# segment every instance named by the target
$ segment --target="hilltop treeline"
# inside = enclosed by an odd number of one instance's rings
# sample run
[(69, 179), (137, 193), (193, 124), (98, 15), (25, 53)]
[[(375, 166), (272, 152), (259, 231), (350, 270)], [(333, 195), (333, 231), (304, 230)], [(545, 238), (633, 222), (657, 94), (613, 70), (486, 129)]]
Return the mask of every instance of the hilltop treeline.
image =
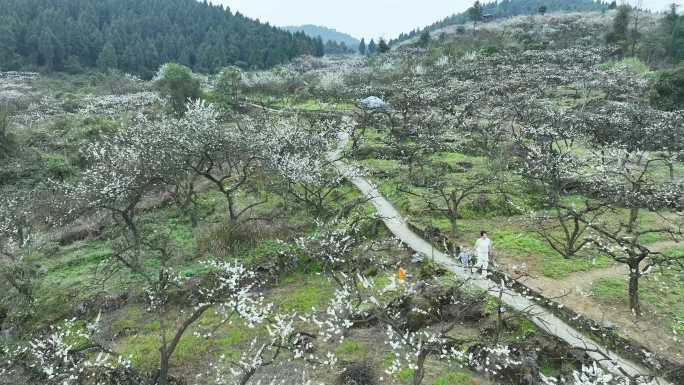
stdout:
[(234, 64), (252, 68), (266, 68), (286, 61), (302, 54), (319, 54), (323, 51), (322, 42), (311, 38), (302, 33), (291, 33), (246, 17), (222, 7), (192, 0), (0, 0), (0, 70), (12, 70), (31, 67), (52, 71), (78, 72), (85, 68), (99, 67), (104, 69), (113, 68), (150, 77), (163, 62), (176, 61), (199, 71), (214, 71), (225, 65)]
[[(545, 12), (579, 12), (600, 11), (608, 9), (610, 2), (591, 0), (500, 0), (482, 4), (482, 13), (489, 16), (493, 19), (497, 19), (522, 15), (528, 15), (538, 13), (541, 7), (545, 7)], [(452, 25), (464, 24), (471, 20), (468, 10), (461, 13), (455, 14), (422, 29), (417, 29), (407, 33), (403, 33), (396, 39), (391, 41), (391, 45), (414, 37), (424, 31), (431, 32)]]

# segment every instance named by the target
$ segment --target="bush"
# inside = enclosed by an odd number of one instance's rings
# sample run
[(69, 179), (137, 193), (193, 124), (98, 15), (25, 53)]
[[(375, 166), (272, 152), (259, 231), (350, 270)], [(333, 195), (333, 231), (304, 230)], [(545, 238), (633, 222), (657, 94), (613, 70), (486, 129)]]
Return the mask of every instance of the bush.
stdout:
[(678, 110), (684, 108), (684, 63), (671, 70), (664, 70), (659, 72), (654, 80), (651, 84), (650, 97), (651, 104), (655, 107), (664, 110)]
[(8, 107), (0, 107), (0, 151), (0, 157), (1, 159), (4, 155), (11, 147), (9, 144), (9, 133), (8, 133), (10, 122), (10, 113)]
[(348, 365), (340, 375), (337, 384), (340, 385), (375, 385), (377, 382), (376, 376), (373, 368), (367, 363), (353, 363)]
[(227, 67), (221, 71), (215, 90), (216, 100), (220, 108), (225, 109), (231, 106), (235, 106), (238, 104), (240, 96), (240, 88), (242, 81), (242, 74), (239, 68), (235, 67)]
[(438, 378), (433, 382), (433, 385), (469, 385), (474, 383), (471, 376), (465, 373), (459, 372), (450, 372), (445, 375)]
[(42, 159), (44, 162), (44, 166), (48, 176), (52, 179), (60, 180), (64, 180), (71, 176), (75, 174), (75, 170), (69, 163), (68, 159), (61, 155), (57, 154), (42, 154)]
[(178, 116), (183, 116), (186, 110), (186, 103), (190, 100), (200, 99), (201, 93), (200, 84), (198, 80), (193, 78), (191, 69), (182, 65), (174, 63), (170, 63), (165, 65), (161, 68), (156, 80), (156, 86), (162, 95), (170, 99), (172, 110)]

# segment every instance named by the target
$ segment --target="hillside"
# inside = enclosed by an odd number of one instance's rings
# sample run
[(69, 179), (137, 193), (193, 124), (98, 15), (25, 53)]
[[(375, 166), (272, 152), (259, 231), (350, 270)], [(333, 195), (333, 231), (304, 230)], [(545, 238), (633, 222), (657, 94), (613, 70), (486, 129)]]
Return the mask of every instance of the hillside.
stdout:
[(329, 28), (323, 26), (309, 25), (304, 25), (300, 26), (289, 26), (283, 27), (283, 29), (292, 33), (298, 32), (302, 32), (310, 37), (315, 38), (320, 36), (324, 42), (331, 41), (339, 43), (343, 43), (348, 47), (353, 49), (359, 46), (360, 40), (348, 34)]
[[(427, 40), (367, 55), (304, 55), (266, 69), (229, 67), (215, 73), (200, 73), (178, 63), (165, 63), (150, 81), (119, 71), (50, 72), (0, 71), (0, 385), (684, 385), (684, 115), (684, 52), (671, 48), (684, 47), (684, 16), (638, 13), (623, 7), (605, 12), (554, 12), (442, 27)], [(209, 20), (183, 29), (205, 30)], [(292, 11), (307, 11), (292, 1)], [(312, 40), (320, 51), (322, 37)]]
[(302, 34), (292, 34), (248, 18), (221, 7), (191, 0), (106, 0), (102, 1), (78, 0), (51, 1), (47, 0), (0, 0), (0, 70), (12, 70), (32, 68), (54, 71), (80, 72), (84, 68), (114, 68), (148, 77), (152, 75), (163, 62), (176, 61), (200, 71), (211, 72), (231, 63), (247, 67), (266, 68), (289, 60), (298, 55), (316, 53), (314, 40)]
[[(490, 15), (494, 19), (499, 19), (522, 15), (533, 15), (539, 12), (540, 7), (545, 6), (548, 12), (578, 12), (601, 11), (608, 9), (608, 4), (600, 0), (503, 0), (484, 3), (482, 11), (484, 15)], [(467, 9), (466, 11), (450, 16), (440, 21), (434, 23), (424, 28), (401, 34), (398, 38), (391, 41), (390, 44), (396, 44), (415, 37), (425, 30), (432, 32), (449, 26), (456, 25), (465, 24), (470, 21)]]

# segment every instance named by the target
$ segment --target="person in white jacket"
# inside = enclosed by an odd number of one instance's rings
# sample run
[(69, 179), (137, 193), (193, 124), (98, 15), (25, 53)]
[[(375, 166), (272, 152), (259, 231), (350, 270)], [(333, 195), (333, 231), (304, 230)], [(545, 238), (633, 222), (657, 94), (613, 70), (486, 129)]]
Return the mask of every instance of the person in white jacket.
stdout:
[(492, 246), (492, 241), (488, 237), (488, 233), (482, 230), (481, 237), (475, 242), (475, 252), (477, 256), (477, 262), (476, 267), (482, 270), (482, 274), (486, 274), (489, 264), (490, 253)]

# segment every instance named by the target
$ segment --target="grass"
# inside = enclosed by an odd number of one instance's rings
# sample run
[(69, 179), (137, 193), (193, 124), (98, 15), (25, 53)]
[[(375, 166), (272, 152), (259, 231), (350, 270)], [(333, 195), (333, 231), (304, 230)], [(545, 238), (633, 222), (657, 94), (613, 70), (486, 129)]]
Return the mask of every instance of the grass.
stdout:
[[(124, 338), (118, 345), (118, 352), (124, 356), (129, 356), (134, 367), (147, 371), (155, 370), (159, 365), (159, 356), (160, 336), (156, 334), (149, 334), (145, 335), (137, 335)], [(205, 339), (187, 333), (180, 341), (175, 350), (171, 360), (171, 366), (176, 367), (185, 366), (195, 364), (201, 362), (208, 354), (210, 350), (210, 346)]]
[(340, 343), (336, 349), (336, 353), (339, 359), (346, 361), (356, 361), (360, 360), (364, 358), (368, 355), (368, 350), (366, 346), (362, 343), (351, 339), (346, 339), (341, 343)]
[(356, 105), (349, 103), (326, 103), (316, 99), (298, 100), (287, 97), (283, 97), (274, 102), (272, 106), (276, 108), (287, 108), (305, 111), (318, 111), (322, 110), (326, 111), (347, 110), (355, 109)]
[(467, 373), (463, 372), (448, 372), (435, 379), (432, 383), (432, 385), (470, 385), (474, 383), (471, 375)]
[[(647, 308), (666, 319), (668, 326), (675, 334), (684, 334), (684, 278), (681, 273), (671, 269), (663, 269), (655, 272), (648, 276), (644, 277), (640, 280), (640, 298)], [(603, 278), (596, 282), (592, 293), (601, 301), (607, 303), (613, 303), (628, 304), (628, 297), (627, 293), (628, 283), (626, 279), (620, 278)], [(684, 255), (684, 250), (674, 249), (669, 254)]]
[(397, 378), (404, 382), (407, 382), (413, 379), (415, 372), (414, 370), (407, 368), (405, 368), (401, 370), (396, 374)]
[(596, 268), (603, 268), (609, 266), (611, 260), (604, 256), (598, 256), (592, 259), (586, 258), (577, 258), (567, 259), (559, 254), (543, 241), (530, 234), (511, 232), (500, 232), (491, 234), (496, 250), (500, 250), (508, 255), (517, 256), (527, 260), (530, 257), (536, 257), (540, 272), (546, 277), (559, 279), (568, 277), (571, 273), (589, 271)]
[(370, 169), (376, 173), (393, 174), (398, 172), (401, 166), (400, 161), (392, 159), (366, 159), (360, 162), (362, 165)]
[(471, 156), (456, 152), (441, 152), (434, 154), (431, 158), (432, 161), (438, 161), (446, 163), (453, 167), (466, 163), (470, 164), (476, 169), (485, 167), (487, 160), (483, 157)]
[(296, 273), (284, 279), (279, 287), (272, 292), (269, 299), (273, 301), (279, 310), (285, 312), (292, 312), (303, 313), (311, 311), (314, 308), (321, 309), (330, 298), (332, 298), (333, 290), (331, 283), (325, 277), (314, 274), (306, 274)]
[[(224, 355), (230, 359), (239, 359), (242, 345), (247, 344), (258, 335), (265, 334), (265, 330), (249, 327), (238, 319), (223, 324), (224, 317), (220, 313), (210, 310), (188, 329), (179, 343), (172, 359), (171, 363), (173, 367), (184, 367), (196, 365), (210, 355), (218, 356)], [(140, 307), (132, 305), (120, 313), (112, 323), (113, 331), (127, 331), (129, 335), (118, 340), (115, 349), (122, 356), (130, 356), (132, 363), (136, 368), (144, 370), (154, 370), (159, 364), (159, 353), (161, 324), (154, 314), (144, 313)], [(176, 324), (175, 317), (182, 309), (176, 309), (169, 312), (169, 317), (166, 321), (169, 328), (167, 332), (167, 340), (171, 339)]]

